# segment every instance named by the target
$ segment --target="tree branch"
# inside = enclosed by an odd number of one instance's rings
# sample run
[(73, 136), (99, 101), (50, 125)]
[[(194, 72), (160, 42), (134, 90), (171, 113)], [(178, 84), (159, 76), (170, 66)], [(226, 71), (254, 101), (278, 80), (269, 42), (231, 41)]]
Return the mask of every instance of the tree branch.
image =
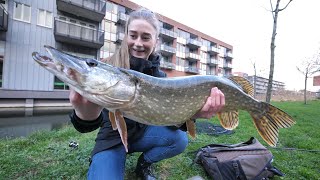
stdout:
[(291, 0), (290, 0), (284, 8), (278, 10), (278, 12), (279, 12), (287, 8), (287, 6), (293, 1)]
[(274, 12), (275, 12), (273, 8), (272, 1), (273, 0), (270, 0), (271, 12), (274, 20), (275, 18)]

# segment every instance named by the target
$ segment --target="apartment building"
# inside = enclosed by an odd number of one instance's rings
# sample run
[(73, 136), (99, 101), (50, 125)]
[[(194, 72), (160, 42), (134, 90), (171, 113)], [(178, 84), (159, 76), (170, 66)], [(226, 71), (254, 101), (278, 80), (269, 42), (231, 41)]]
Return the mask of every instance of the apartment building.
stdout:
[[(176, 76), (182, 76), (199, 74), (206, 75), (219, 75), (221, 76), (231, 74), (232, 70), (233, 50), (232, 46), (224, 42), (178, 22), (162, 15), (159, 16), (161, 29), (159, 38), (160, 44), (157, 50), (162, 55), (161, 68), (167, 73), (169, 77)], [(114, 53), (119, 46), (124, 36), (124, 27), (129, 13), (134, 10), (140, 7), (139, 5), (129, 1), (117, 0), (107, 0), (106, 16), (102, 25), (105, 32), (105, 41), (104, 45), (101, 49), (101, 58), (109, 57)]]
[(51, 106), (56, 104), (70, 106), (67, 100), (68, 96), (67, 86), (53, 75), (33, 61), (31, 54), (35, 51), (46, 53), (43, 45), (48, 45), (69, 53), (83, 57), (100, 58), (100, 49), (104, 44), (104, 32), (101, 28), (101, 21), (104, 19), (106, 10), (106, 2), (98, 0), (6, 0), (2, 1), (0, 23), (0, 35), (1, 39), (0, 44), (1, 70), (0, 78), (1, 82), (0, 95), (0, 107), (18, 107)]
[[(255, 87), (257, 95), (258, 94), (265, 94), (267, 92), (267, 88), (269, 79), (262, 77), (252, 75), (254, 76), (248, 76), (248, 80), (254, 85), (255, 78), (256, 80), (256, 87)], [(275, 92), (280, 90), (284, 90), (285, 86), (285, 83), (283, 82), (273, 80), (272, 85), (272, 91)]]
[[(68, 102), (68, 87), (53, 75), (33, 61), (31, 54), (35, 51), (46, 53), (43, 45), (48, 45), (77, 56), (99, 59), (111, 56), (119, 46), (124, 36), (124, 27), (129, 13), (141, 6), (132, 2), (124, 0), (40, 0), (3, 0), (0, 4), (0, 107), (24, 107), (51, 106), (71, 106)], [(181, 76), (198, 74), (227, 75), (232, 72), (232, 58), (233, 47), (224, 42), (178, 22), (174, 20), (161, 15), (160, 19), (161, 23), (160, 44), (157, 50), (162, 54), (161, 67), (169, 76)]]

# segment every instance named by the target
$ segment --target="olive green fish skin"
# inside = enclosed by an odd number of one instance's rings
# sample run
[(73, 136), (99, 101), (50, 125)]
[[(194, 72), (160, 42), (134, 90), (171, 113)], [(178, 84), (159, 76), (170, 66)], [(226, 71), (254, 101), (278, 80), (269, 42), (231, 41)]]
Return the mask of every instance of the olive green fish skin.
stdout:
[(137, 88), (138, 92), (135, 99), (128, 107), (121, 110), (124, 114), (126, 116), (143, 123), (157, 125), (171, 125), (183, 123), (191, 117), (201, 109), (205, 103), (210, 93), (212, 87), (217, 87), (224, 93), (225, 97), (226, 103), (222, 111), (231, 111), (240, 109), (247, 110), (252, 110), (259, 111), (259, 102), (246, 94), (236, 85), (228, 79), (223, 77), (202, 75), (190, 76), (175, 78), (157, 78), (149, 76), (133, 71), (125, 70), (138, 79)]

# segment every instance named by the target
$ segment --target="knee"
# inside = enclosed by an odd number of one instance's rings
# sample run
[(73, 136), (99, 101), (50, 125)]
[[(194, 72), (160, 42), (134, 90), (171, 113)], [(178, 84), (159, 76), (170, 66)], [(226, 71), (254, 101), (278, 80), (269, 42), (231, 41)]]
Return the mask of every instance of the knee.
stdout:
[(176, 148), (176, 152), (179, 154), (183, 152), (186, 148), (188, 144), (188, 137), (186, 132), (179, 130), (177, 130), (176, 133), (176, 135), (174, 139), (174, 147)]

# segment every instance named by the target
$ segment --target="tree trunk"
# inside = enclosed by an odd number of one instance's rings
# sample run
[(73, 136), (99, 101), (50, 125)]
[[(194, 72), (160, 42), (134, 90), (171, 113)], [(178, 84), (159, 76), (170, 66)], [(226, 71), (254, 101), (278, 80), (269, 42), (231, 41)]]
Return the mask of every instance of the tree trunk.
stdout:
[(256, 98), (256, 78), (257, 80), (256, 75), (257, 77), (256, 72), (256, 67), (254, 62), (254, 98)]
[(306, 95), (307, 91), (306, 93), (307, 89), (307, 81), (308, 77), (306, 72), (305, 77), (305, 81), (304, 94), (304, 102), (305, 106), (307, 103), (307, 99)]
[(275, 39), (277, 32), (276, 34), (277, 26), (277, 21), (279, 9), (279, 6), (280, 0), (277, 0), (277, 2), (276, 7), (274, 11), (274, 14), (273, 19), (274, 17), (273, 30), (272, 35), (270, 48), (271, 52), (270, 68), (269, 77), (268, 85), (267, 89), (266, 102), (270, 103), (271, 98), (272, 86), (273, 79), (274, 67), (275, 49)]

